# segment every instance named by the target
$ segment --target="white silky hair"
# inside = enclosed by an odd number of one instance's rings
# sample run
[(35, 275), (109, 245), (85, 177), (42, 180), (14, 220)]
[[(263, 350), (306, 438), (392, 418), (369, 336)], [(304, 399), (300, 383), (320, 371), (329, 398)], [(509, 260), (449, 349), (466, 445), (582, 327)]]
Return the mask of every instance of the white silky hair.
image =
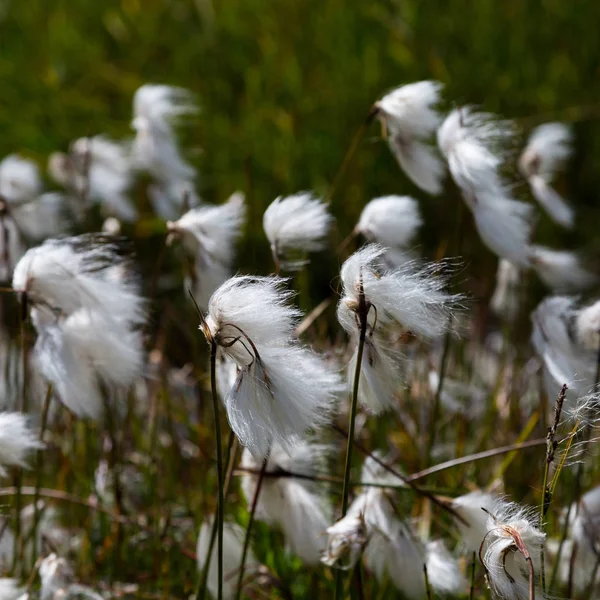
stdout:
[[(343, 296), (338, 305), (338, 319), (348, 333), (355, 333), (357, 328), (354, 314), (358, 307), (361, 281), (366, 299), (377, 309), (377, 325), (399, 324), (425, 338), (436, 338), (444, 333), (453, 310), (459, 307), (463, 297), (457, 295), (451, 295), (444, 291), (447, 284), (447, 276), (443, 275), (447, 268), (447, 264), (442, 262), (426, 264), (411, 262), (392, 270), (382, 270), (382, 258), (386, 249), (376, 244), (370, 244), (355, 253), (343, 263), (341, 271), (341, 277), (343, 285)], [(375, 318), (375, 311), (371, 310), (369, 314), (369, 325), (373, 325)]]
[(492, 510), (497, 499), (496, 495), (480, 491), (475, 491), (453, 499), (452, 502), (452, 507), (455, 512), (461, 519), (455, 519), (455, 524), (459, 531), (460, 535), (460, 540), (463, 547), (470, 552), (478, 552), (482, 542), (487, 532), (487, 525), (488, 515), (481, 509)]
[(290, 253), (296, 251), (306, 253), (319, 251), (326, 248), (328, 232), (333, 222), (333, 218), (327, 210), (327, 205), (310, 192), (300, 192), (286, 197), (281, 196), (275, 199), (266, 210), (263, 216), (263, 227), (272, 249), (274, 255), (284, 268), (288, 270), (295, 270), (301, 268), (307, 261), (303, 259), (296, 260), (289, 257)]
[(568, 202), (564, 199), (551, 187), (551, 183), (556, 173), (570, 156), (572, 152), (572, 140), (573, 136), (571, 130), (567, 125), (560, 123), (546, 123), (534, 129), (519, 160), (519, 166), (523, 174), (527, 179), (534, 197), (539, 203), (557, 223), (567, 228), (572, 228), (574, 221), (574, 211)]
[(26, 415), (21, 413), (13, 412), (0, 412), (0, 476), (6, 476), (7, 472), (5, 468), (12, 466), (27, 467), (26, 457), (33, 451), (44, 446), (31, 429)]
[(360, 511), (349, 512), (341, 519), (326, 529), (328, 537), (326, 549), (321, 559), (322, 563), (328, 566), (346, 570), (353, 568), (359, 559), (366, 543), (368, 539), (367, 534), (366, 525)]
[(428, 193), (435, 195), (441, 193), (444, 167), (433, 146), (428, 144), (428, 139), (439, 125), (441, 118), (436, 106), (439, 102), (442, 84), (435, 81), (422, 81), (399, 87), (385, 96), (375, 104), (379, 117), (387, 128), (388, 143), (400, 166), (406, 174), (415, 184)]
[(21, 587), (18, 579), (12, 578), (4, 578), (0, 578), (0, 600), (20, 600), (23, 596), (24, 592), (24, 588)]
[[(482, 551), (483, 561), (487, 574), (488, 582), (494, 595), (500, 599), (511, 598), (518, 600), (529, 600), (529, 576), (527, 560), (517, 548), (514, 536), (518, 536), (519, 540), (525, 547), (531, 558), (537, 584), (542, 548), (545, 543), (545, 535), (538, 527), (538, 523), (533, 510), (524, 508), (514, 503), (498, 498), (492, 506), (486, 524), (487, 531)], [(536, 588), (536, 597), (545, 598), (545, 594)]]
[(174, 131), (174, 126), (182, 117), (197, 113), (198, 109), (190, 92), (184, 89), (165, 85), (145, 84), (135, 92), (133, 104), (134, 116), (131, 126), (137, 131), (132, 146), (132, 160), (137, 168), (148, 171), (154, 178), (165, 185), (162, 189), (164, 195), (154, 205), (157, 214), (163, 218), (171, 219), (176, 216), (183, 197), (176, 195), (178, 186), (188, 186), (192, 189), (196, 173), (195, 169), (183, 159), (178, 149)]
[(0, 163), (0, 195), (4, 197), (10, 205), (16, 205), (33, 200), (41, 194), (42, 188), (42, 184), (38, 167), (33, 161), (21, 157), (15, 154), (11, 154), (4, 158)]
[(499, 259), (498, 264), (496, 278), (496, 285), (490, 301), (490, 306), (495, 314), (502, 317), (506, 320), (511, 322), (517, 317), (522, 300), (522, 294), (519, 286), (521, 279), (521, 273), (519, 269), (509, 261), (505, 259)]
[(31, 301), (45, 304), (65, 315), (81, 308), (102, 313), (109, 319), (140, 325), (145, 320), (144, 303), (139, 294), (137, 281), (127, 274), (127, 261), (120, 257), (117, 245), (110, 239), (87, 234), (69, 238), (49, 239), (40, 246), (29, 249), (16, 266), (13, 275), (13, 287), (17, 290), (26, 291)]
[(225, 399), (225, 405), (230, 425), (242, 445), (248, 448), (256, 458), (265, 458), (274, 442), (288, 449), (309, 430), (317, 430), (329, 421), (340, 390), (340, 379), (338, 374), (330, 370), (323, 360), (306, 348), (292, 343), (283, 347), (260, 347), (260, 356), (249, 365), (242, 366), (235, 384)]
[(29, 241), (34, 241), (38, 242), (50, 237), (58, 235), (66, 231), (69, 226), (69, 220), (66, 215), (67, 204), (64, 195), (58, 192), (47, 192), (29, 202), (13, 206), (10, 210), (10, 214), (15, 221), (21, 234)]
[(391, 195), (372, 199), (364, 208), (355, 229), (371, 242), (378, 243), (388, 248), (406, 248), (412, 241), (417, 231), (423, 223), (416, 200), (408, 196)]
[[(223, 562), (224, 566), (223, 583), (223, 598), (227, 600), (235, 597), (237, 586), (238, 574), (242, 557), (245, 532), (238, 524), (225, 521), (223, 529)], [(199, 534), (196, 552), (199, 572), (203, 570), (208, 556), (211, 535), (213, 516), (202, 524)], [(208, 574), (207, 587), (213, 598), (217, 598), (218, 582), (217, 546), (216, 542), (213, 547)], [(248, 548), (244, 569), (246, 576), (259, 568), (259, 564), (251, 548)]]
[(578, 341), (583, 349), (598, 353), (600, 345), (600, 301), (597, 301), (579, 310), (575, 322), (575, 329)]
[(39, 571), (41, 586), (40, 596), (41, 600), (53, 600), (57, 592), (64, 591), (74, 582), (74, 574), (68, 562), (63, 558), (59, 558), (56, 554), (52, 553), (44, 558), (40, 564)]
[(468, 588), (467, 581), (461, 571), (460, 565), (456, 557), (452, 555), (442, 540), (429, 541), (426, 545), (426, 562), (428, 577), (431, 587), (437, 591), (440, 595), (457, 596), (465, 593)]
[[(333, 512), (331, 505), (325, 494), (319, 491), (319, 487), (312, 481), (285, 476), (264, 477), (256, 508), (256, 518), (283, 530), (287, 546), (308, 565), (317, 565), (326, 546), (326, 539), (324, 535)], [(300, 441), (287, 451), (277, 444), (274, 444), (267, 460), (266, 474), (281, 472), (308, 476), (317, 475), (328, 451), (327, 446)], [(258, 474), (245, 473), (242, 478), (242, 489), (249, 505), (255, 496)], [(252, 456), (247, 448), (242, 454), (241, 467), (259, 472), (262, 464)]]
[(245, 196), (240, 192), (236, 192), (224, 204), (215, 206), (203, 206), (192, 209), (175, 222), (167, 221), (167, 227), (170, 232), (180, 237), (187, 252), (194, 257), (194, 296), (201, 309), (206, 310), (212, 293), (229, 277), (235, 253), (235, 244), (240, 237), (246, 216)]
[(530, 246), (531, 260), (533, 268), (545, 285), (550, 288), (556, 293), (570, 293), (583, 291), (593, 286), (598, 280), (598, 276), (584, 269), (578, 256), (574, 252), (556, 250), (538, 245)]

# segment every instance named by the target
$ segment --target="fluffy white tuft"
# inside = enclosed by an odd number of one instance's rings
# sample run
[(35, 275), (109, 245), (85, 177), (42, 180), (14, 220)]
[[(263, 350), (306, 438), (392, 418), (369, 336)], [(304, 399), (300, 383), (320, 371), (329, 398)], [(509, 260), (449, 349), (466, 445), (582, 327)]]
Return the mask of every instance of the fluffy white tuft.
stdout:
[(304, 257), (297, 258), (291, 256), (297, 252), (302, 254), (321, 250), (326, 247), (328, 233), (334, 218), (327, 212), (327, 205), (309, 192), (300, 192), (286, 197), (280, 196), (271, 203), (263, 215), (263, 228), (270, 243), (274, 258), (285, 270), (295, 270), (307, 263)]
[(481, 509), (492, 510), (498, 497), (481, 491), (475, 491), (453, 499), (452, 503), (452, 507), (456, 514), (464, 520), (455, 519), (455, 523), (459, 531), (462, 545), (470, 552), (478, 552), (487, 531), (487, 523), (488, 515)]
[(26, 415), (19, 413), (14, 413), (2, 412), (0, 415), (0, 475), (5, 477), (6, 473), (4, 467), (13, 466), (27, 467), (26, 458), (31, 451), (43, 447), (37, 437), (29, 427)]
[(461, 571), (460, 566), (458, 561), (449, 551), (442, 540), (435, 540), (427, 543), (426, 548), (426, 562), (429, 582), (432, 588), (442, 595), (453, 596), (458, 596), (466, 591), (468, 587), (467, 582)]
[(24, 589), (21, 587), (18, 579), (6, 578), (0, 578), (0, 600), (19, 600), (23, 597)]
[(490, 302), (490, 306), (494, 313), (502, 317), (508, 321), (512, 321), (517, 317), (521, 303), (521, 298), (522, 294), (519, 286), (521, 279), (521, 273), (519, 269), (509, 261), (505, 259), (499, 259), (496, 278), (496, 286)]
[[(223, 587), (223, 598), (226, 600), (234, 598), (236, 593), (238, 574), (242, 557), (245, 532), (239, 525), (225, 521), (223, 531), (223, 562), (224, 566)], [(208, 555), (212, 526), (212, 516), (207, 522), (203, 523), (200, 530), (197, 545), (197, 558), (199, 571), (203, 571)], [(217, 545), (215, 541), (211, 556), (208, 577), (208, 588), (213, 598), (217, 598), (218, 582)], [(245, 576), (257, 571), (259, 563), (249, 547), (244, 567)]]
[(36, 164), (32, 161), (14, 154), (6, 157), (0, 162), (0, 195), (3, 196), (10, 205), (16, 205), (34, 200), (41, 194), (42, 185), (39, 170)]
[(545, 285), (557, 293), (585, 291), (597, 282), (598, 277), (583, 268), (577, 255), (573, 252), (553, 250), (542, 246), (531, 246), (531, 262), (536, 272)]
[(436, 107), (439, 102), (442, 84), (434, 81), (422, 81), (397, 88), (378, 101), (375, 106), (379, 117), (386, 126), (390, 148), (407, 176), (419, 187), (429, 193), (436, 195), (441, 192), (444, 167), (434, 148), (427, 143), (427, 138), (431, 136), (438, 126), (441, 119)]

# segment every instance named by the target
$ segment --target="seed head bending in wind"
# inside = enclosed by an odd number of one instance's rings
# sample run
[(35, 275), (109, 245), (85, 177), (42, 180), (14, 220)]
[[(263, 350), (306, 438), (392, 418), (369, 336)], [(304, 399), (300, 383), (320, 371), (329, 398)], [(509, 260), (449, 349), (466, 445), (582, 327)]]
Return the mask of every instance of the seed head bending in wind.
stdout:
[(43, 374), (53, 385), (55, 391), (66, 406), (79, 416), (98, 418), (103, 410), (103, 386), (108, 391), (117, 393), (127, 389), (141, 372), (143, 365), (143, 347), (140, 327), (144, 321), (144, 304), (139, 294), (139, 283), (133, 274), (128, 256), (123, 254), (121, 246), (115, 241), (99, 235), (90, 234), (69, 238), (47, 240), (43, 245), (29, 250), (17, 265), (13, 278), (13, 287), (24, 293), (31, 308), (31, 319), (38, 333), (34, 354)]
[(477, 230), (483, 242), (498, 256), (507, 259), (517, 266), (529, 266), (530, 260), (528, 246), (531, 233), (532, 206), (512, 199), (508, 187), (499, 174), (499, 169), (503, 161), (503, 152), (512, 135), (512, 123), (496, 120), (491, 114), (474, 112), (470, 107), (463, 107), (450, 113), (438, 131), (438, 144), (447, 161), (453, 179), (460, 189), (467, 205), (473, 214)]
[[(245, 221), (246, 211), (245, 198), (242, 192), (235, 192), (224, 205), (214, 206), (203, 206), (192, 209), (175, 222), (167, 221), (167, 228), (170, 233), (167, 242), (174, 238), (180, 238), (185, 249), (194, 260), (194, 266), (187, 278), (192, 285), (196, 302), (204, 311), (208, 306), (208, 302), (214, 290), (229, 277), (235, 251), (235, 245), (240, 236)], [(187, 280), (185, 287), (189, 287)]]
[[(127, 195), (133, 180), (132, 166), (128, 148), (123, 144), (112, 141), (103, 136), (99, 135), (91, 138), (81, 138), (72, 143), (70, 154), (55, 153), (50, 156), (48, 163), (48, 171), (55, 181), (68, 189), (76, 196), (75, 201), (99, 202), (105, 216), (114, 216), (125, 222), (131, 222), (137, 219), (138, 213)], [(79, 211), (85, 211), (88, 206), (78, 206)]]
[(355, 231), (364, 236), (368, 241), (380, 244), (388, 249), (385, 254), (386, 263), (391, 267), (398, 266), (413, 258), (409, 247), (419, 228), (423, 223), (417, 203), (412, 197), (391, 195), (373, 199), (364, 207)]
[(25, 467), (26, 463), (25, 459), (30, 452), (41, 447), (41, 445), (37, 437), (29, 427), (26, 415), (19, 413), (0, 412), (0, 476), (6, 476), (6, 471), (4, 467), (15, 466)]
[(481, 545), (479, 554), (486, 571), (487, 579), (494, 598), (501, 599), (527, 600), (533, 597), (530, 592), (533, 587), (536, 598), (543, 598), (547, 596), (537, 589), (539, 574), (541, 550), (545, 542), (545, 534), (539, 530), (537, 522), (531, 510), (524, 509), (516, 504), (502, 500), (497, 500), (489, 511), (486, 523), (486, 533)]
[(441, 192), (444, 172), (443, 163), (437, 155), (435, 148), (427, 142), (440, 124), (441, 118), (435, 107), (439, 102), (442, 84), (434, 81), (422, 81), (399, 87), (382, 98), (374, 106), (377, 115), (387, 130), (388, 141), (392, 151), (405, 173), (415, 184), (428, 193), (436, 195)]
[(331, 372), (321, 358), (295, 340), (293, 333), (296, 321), (300, 314), (289, 302), (292, 294), (284, 288), (285, 280), (275, 277), (235, 276), (218, 288), (210, 299), (207, 317), (201, 327), (208, 341), (236, 362), (238, 369), (237, 379), (225, 398), (225, 406), (230, 425), (242, 444), (257, 458), (265, 458), (274, 442), (286, 449), (308, 430), (319, 427), (328, 421), (333, 405), (340, 391), (340, 381), (337, 373)]
[[(425, 338), (436, 338), (446, 331), (452, 310), (458, 307), (462, 298), (444, 291), (448, 279), (443, 275), (444, 263), (432, 263), (425, 266), (412, 262), (392, 270), (386, 270), (381, 263), (386, 248), (371, 243), (352, 255), (342, 266), (341, 275), (343, 286), (343, 296), (339, 302), (337, 312), (338, 320), (354, 341), (358, 338), (361, 313), (367, 312), (367, 333), (361, 368), (359, 395), (361, 403), (375, 413), (388, 409), (394, 404), (394, 392), (398, 385), (396, 360), (386, 343), (384, 334), (389, 327), (399, 326)], [(357, 361), (355, 352), (352, 362)], [(349, 367), (352, 374), (354, 366)]]
[(300, 192), (286, 197), (280, 196), (271, 203), (263, 215), (263, 228), (270, 243), (276, 266), (288, 270), (297, 270), (308, 262), (304, 256), (294, 257), (295, 253), (303, 254), (322, 250), (326, 247), (328, 233), (334, 218), (328, 213), (326, 204), (308, 192)]
[(171, 219), (177, 217), (184, 196), (187, 191), (189, 201), (193, 206), (197, 202), (193, 191), (193, 183), (196, 177), (195, 169), (183, 159), (177, 146), (174, 130), (174, 125), (183, 117), (197, 113), (198, 109), (194, 102), (191, 93), (184, 89), (163, 85), (145, 84), (135, 92), (133, 104), (134, 114), (132, 126), (136, 133), (132, 148), (134, 164), (140, 169), (147, 171), (155, 178), (157, 183), (148, 190), (156, 213), (162, 218)]
[(535, 199), (542, 205), (555, 222), (567, 228), (572, 228), (574, 221), (574, 212), (572, 208), (550, 185), (556, 172), (571, 155), (572, 133), (568, 126), (561, 123), (548, 123), (538, 127), (531, 133), (526, 147), (519, 160), (519, 167), (528, 181)]
[[(265, 476), (256, 508), (256, 518), (280, 528), (284, 531), (287, 546), (307, 564), (312, 565), (318, 564), (326, 543), (325, 532), (331, 519), (332, 511), (323, 487), (308, 479), (292, 477), (295, 475), (312, 477), (324, 471), (324, 461), (327, 446), (298, 441), (287, 453), (278, 444), (274, 445), (267, 461)], [(262, 465), (246, 448), (242, 454), (241, 467), (256, 472), (243, 474), (242, 489), (247, 501), (251, 503), (255, 494), (258, 476)]]

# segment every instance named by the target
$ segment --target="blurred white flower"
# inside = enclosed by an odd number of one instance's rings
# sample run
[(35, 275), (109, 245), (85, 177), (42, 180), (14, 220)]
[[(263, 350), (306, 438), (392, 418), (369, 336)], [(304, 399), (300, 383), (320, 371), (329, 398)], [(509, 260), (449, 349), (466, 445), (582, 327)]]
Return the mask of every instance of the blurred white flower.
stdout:
[(453, 556), (447, 548), (442, 540), (429, 541), (426, 545), (426, 562), (429, 582), (431, 587), (439, 594), (445, 596), (458, 596), (465, 593), (468, 588), (468, 584), (462, 572), (457, 558)]
[(443, 162), (438, 158), (435, 148), (427, 142), (439, 125), (441, 120), (440, 114), (435, 107), (439, 103), (442, 84), (434, 81), (422, 81), (399, 87), (385, 96), (375, 104), (377, 115), (386, 127), (390, 148), (407, 176), (418, 186), (429, 193), (437, 195), (441, 192), (444, 169)]
[(29, 453), (43, 446), (28, 425), (28, 420), (26, 415), (21, 413), (16, 413), (0, 412), (0, 476), (6, 476), (6, 471), (4, 467), (11, 466), (27, 467), (26, 458)]
[(135, 94), (133, 104), (134, 115), (132, 126), (136, 132), (132, 148), (133, 160), (135, 167), (149, 172), (157, 181), (158, 185), (150, 195), (156, 213), (162, 218), (173, 219), (179, 214), (185, 191), (189, 193), (188, 202), (196, 200), (193, 191), (193, 185), (196, 175), (195, 169), (183, 159), (177, 146), (174, 130), (174, 125), (184, 116), (195, 114), (198, 110), (190, 93), (186, 90), (165, 85), (146, 84), (140, 87)]
[(247, 447), (256, 458), (265, 458), (274, 441), (287, 448), (309, 429), (317, 428), (329, 420), (332, 407), (340, 388), (339, 375), (330, 370), (324, 361), (294, 339), (293, 332), (298, 311), (289, 304), (291, 293), (283, 288), (285, 280), (273, 277), (240, 277), (232, 277), (216, 290), (210, 300), (207, 318), (201, 327), (209, 341), (217, 344), (221, 351), (236, 362), (238, 369), (237, 379), (225, 398), (225, 406), (230, 424), (243, 446)]
[(532, 206), (511, 198), (509, 189), (500, 176), (499, 170), (504, 158), (504, 149), (512, 134), (513, 127), (510, 122), (496, 120), (492, 114), (474, 112), (470, 107), (463, 107), (450, 113), (438, 131), (438, 144), (447, 160), (451, 175), (461, 191), (467, 205), (472, 212), (478, 232), (483, 242), (498, 256), (507, 259), (517, 266), (529, 266), (528, 248), (531, 231)]
[(530, 247), (532, 266), (544, 284), (556, 293), (575, 292), (584, 291), (597, 283), (598, 277), (581, 266), (581, 261), (575, 253), (567, 251), (560, 251), (536, 245)]
[(194, 258), (194, 268), (190, 277), (195, 299), (201, 309), (206, 310), (210, 298), (214, 291), (229, 277), (235, 253), (235, 245), (240, 236), (245, 221), (246, 211), (244, 194), (236, 191), (224, 204), (217, 206), (203, 206), (192, 209), (175, 222), (168, 221), (169, 241), (174, 237), (180, 238), (188, 254)]
[[(312, 565), (318, 564), (322, 553), (326, 545), (324, 534), (332, 515), (332, 510), (326, 494), (318, 491), (324, 489), (313, 481), (289, 476), (291, 474), (312, 477), (324, 471), (323, 464), (327, 447), (300, 441), (287, 451), (275, 443), (268, 457), (265, 475), (259, 495), (255, 514), (258, 519), (283, 529), (287, 546), (307, 564)], [(242, 478), (242, 490), (250, 506), (255, 495), (258, 477), (257, 473), (245, 473)], [(254, 458), (246, 448), (242, 454), (241, 467), (259, 472), (263, 462)]]
[(23, 597), (24, 589), (20, 585), (19, 579), (5, 578), (0, 578), (0, 600), (19, 600)]
[[(263, 228), (270, 243), (274, 259), (277, 265), (287, 270), (295, 270), (300, 268), (308, 262), (304, 254), (321, 250), (327, 246), (327, 235), (334, 219), (327, 211), (327, 205), (309, 192), (300, 192), (286, 197), (280, 196), (271, 203), (263, 215)], [(293, 256), (297, 252), (301, 256)]]
[(349, 511), (344, 517), (331, 526), (327, 528), (326, 532), (328, 536), (327, 547), (321, 559), (324, 564), (331, 567), (336, 567), (345, 570), (349, 570), (353, 568), (359, 559), (368, 540), (367, 528), (363, 515), (360, 511)]
[(571, 155), (572, 132), (568, 126), (561, 123), (546, 123), (534, 129), (530, 136), (526, 147), (519, 160), (519, 167), (529, 183), (533, 194), (535, 198), (555, 221), (565, 227), (572, 228), (574, 220), (574, 212), (572, 208), (550, 185), (556, 172)]
[(28, 202), (35, 199), (41, 194), (42, 186), (39, 170), (36, 164), (32, 161), (14, 154), (6, 157), (0, 162), (0, 196), (4, 197), (10, 205), (16, 205)]
[[(223, 587), (223, 599), (226, 600), (235, 598), (239, 570), (242, 556), (245, 532), (239, 525), (225, 521), (223, 531), (223, 562), (224, 566)], [(199, 571), (203, 570), (207, 560), (210, 543), (213, 517), (202, 524), (199, 534), (196, 551)], [(209, 591), (213, 598), (217, 598), (218, 582), (217, 546), (215, 542), (211, 556), (207, 584)], [(244, 567), (244, 580), (252, 578), (253, 573), (256, 573), (260, 565), (249, 547)]]
[[(531, 576), (534, 583), (536, 597), (545, 598), (546, 596), (536, 587), (539, 577), (540, 559), (545, 540), (545, 534), (539, 530), (533, 511), (503, 500), (496, 500), (489, 513), (486, 524), (487, 531), (484, 538), (481, 554), (489, 585), (495, 598), (503, 599), (527, 600), (531, 598), (529, 591)], [(530, 566), (534, 572), (530, 574)]]
[(423, 223), (417, 203), (414, 199), (408, 196), (397, 196), (393, 195), (376, 198), (370, 201), (363, 210), (355, 230), (371, 242), (379, 243), (388, 249), (385, 255), (386, 262), (391, 266), (398, 266), (408, 261), (412, 258), (409, 247), (418, 229)]
[(455, 524), (459, 531), (461, 544), (470, 552), (478, 552), (482, 542), (487, 532), (487, 527), (488, 515), (483, 509), (490, 511), (492, 510), (498, 498), (496, 495), (480, 491), (475, 491), (453, 499), (452, 502), (452, 508), (460, 519), (455, 519)]
[(490, 300), (490, 306), (494, 313), (507, 321), (512, 322), (518, 315), (522, 300), (523, 293), (520, 287), (521, 275), (520, 269), (505, 259), (500, 259), (498, 262), (495, 290)]

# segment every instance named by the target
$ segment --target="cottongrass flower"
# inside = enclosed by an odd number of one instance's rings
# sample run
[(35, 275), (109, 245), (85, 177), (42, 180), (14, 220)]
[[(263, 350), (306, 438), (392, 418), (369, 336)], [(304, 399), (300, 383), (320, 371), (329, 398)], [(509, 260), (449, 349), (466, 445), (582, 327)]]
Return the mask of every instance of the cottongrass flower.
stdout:
[(463, 107), (450, 113), (438, 131), (438, 144), (447, 161), (452, 177), (460, 189), (467, 205), (473, 214), (477, 230), (483, 242), (498, 256), (507, 259), (517, 266), (529, 266), (528, 244), (531, 233), (532, 207), (511, 198), (509, 189), (500, 176), (499, 169), (504, 159), (504, 149), (512, 134), (512, 125), (508, 122), (498, 121), (491, 114), (474, 112), (470, 107)]
[(5, 467), (12, 466), (27, 467), (26, 458), (28, 454), (42, 446), (37, 437), (29, 427), (26, 415), (19, 413), (0, 412), (0, 476), (6, 476), (7, 474)]
[(530, 246), (532, 267), (546, 286), (552, 289), (555, 293), (576, 292), (583, 291), (591, 287), (598, 281), (598, 277), (582, 267), (579, 257), (574, 252), (555, 250), (541, 246)]
[(15, 154), (12, 154), (4, 158), (0, 163), (0, 196), (4, 197), (10, 205), (16, 205), (32, 201), (40, 195), (42, 190), (42, 185), (39, 170), (36, 164), (32, 161), (21, 157)]
[[(445, 290), (447, 279), (442, 273), (445, 267), (442, 263), (423, 265), (411, 262), (392, 270), (386, 270), (382, 265), (382, 258), (386, 249), (381, 246), (373, 244), (364, 247), (344, 262), (341, 272), (343, 294), (337, 309), (338, 320), (355, 343), (360, 333), (363, 318), (366, 330), (359, 388), (359, 398), (361, 403), (376, 414), (394, 406), (394, 391), (397, 385), (397, 358), (386, 343), (385, 333), (389, 328), (401, 327), (427, 339), (439, 337), (447, 329), (451, 312), (459, 306), (462, 297), (449, 295)], [(357, 363), (358, 347), (350, 363), (350, 368)]]
[(572, 228), (574, 221), (574, 212), (572, 208), (551, 186), (552, 180), (556, 172), (571, 155), (572, 132), (569, 127), (561, 123), (548, 123), (538, 127), (531, 133), (526, 147), (519, 160), (519, 166), (523, 174), (527, 179), (535, 198), (544, 208), (555, 222), (567, 228)]
[(440, 124), (441, 118), (435, 106), (439, 103), (442, 84), (434, 81), (422, 81), (399, 87), (385, 96), (375, 104), (376, 113), (386, 128), (390, 147), (399, 164), (406, 174), (415, 184), (428, 193), (436, 195), (441, 192), (444, 173), (443, 163), (437, 155), (434, 147), (429, 144), (428, 140)]
[(196, 176), (196, 170), (183, 159), (177, 146), (174, 130), (174, 126), (183, 117), (197, 113), (198, 109), (190, 93), (185, 89), (164, 85), (145, 84), (135, 92), (133, 104), (134, 114), (132, 125), (136, 132), (132, 148), (134, 166), (150, 173), (157, 180), (157, 185), (150, 189), (149, 194), (156, 213), (163, 218), (172, 219), (177, 217), (183, 200), (184, 192), (189, 192), (188, 202), (195, 203), (193, 192), (193, 182)]
[(20, 586), (20, 582), (16, 579), (10, 578), (0, 578), (0, 600), (19, 600), (23, 597), (24, 589)]
[(492, 511), (498, 498), (496, 495), (480, 491), (475, 491), (453, 499), (451, 505), (455, 515), (459, 517), (455, 519), (455, 524), (459, 531), (461, 544), (467, 550), (471, 552), (475, 552), (479, 551), (482, 542), (487, 532), (487, 526), (488, 516), (485, 511)]
[(271, 203), (263, 215), (263, 228), (271, 246), (272, 252), (278, 271), (280, 267), (286, 270), (298, 270), (309, 261), (303, 256), (307, 253), (320, 251), (326, 248), (328, 232), (333, 222), (333, 217), (328, 213), (326, 204), (309, 192), (301, 192), (286, 197), (280, 196)]
[(195, 299), (201, 309), (206, 310), (210, 298), (214, 291), (229, 277), (235, 253), (235, 245), (241, 234), (241, 230), (245, 222), (246, 213), (245, 196), (240, 192), (236, 192), (224, 204), (216, 206), (202, 206), (189, 211), (176, 221), (167, 221), (167, 228), (169, 232), (168, 243), (174, 238), (180, 238), (186, 251), (194, 260), (194, 267), (186, 282), (192, 286)]
[(327, 546), (321, 560), (327, 566), (339, 568), (343, 570), (350, 570), (355, 566), (362, 554), (368, 540), (368, 535), (366, 523), (363, 514), (359, 511), (355, 511), (351, 510), (341, 519), (326, 529), (328, 537)]
[[(137, 220), (138, 213), (128, 197), (128, 193), (133, 181), (132, 165), (129, 155), (129, 148), (124, 144), (115, 142), (101, 135), (88, 138), (81, 138), (72, 143), (69, 154), (55, 153), (49, 157), (48, 170), (55, 181), (68, 189), (78, 198), (88, 203), (99, 202), (106, 216), (112, 215), (127, 223)], [(79, 206), (80, 210), (85, 210), (87, 206)]]
[(518, 315), (523, 298), (522, 290), (520, 286), (521, 278), (521, 270), (506, 259), (499, 259), (498, 264), (496, 278), (496, 285), (490, 301), (490, 307), (494, 313), (507, 321), (512, 322)]
[(390, 195), (373, 199), (365, 207), (362, 212), (358, 223), (355, 228), (356, 232), (364, 236), (368, 241), (380, 244), (388, 249), (385, 255), (386, 262), (392, 267), (401, 265), (412, 258), (408, 248), (423, 222), (419, 210), (417, 202), (409, 196)]
[(218, 288), (210, 299), (207, 316), (201, 327), (209, 342), (235, 362), (238, 368), (237, 380), (225, 397), (225, 406), (230, 425), (243, 446), (247, 447), (256, 458), (265, 458), (274, 442), (287, 449), (308, 430), (324, 425), (328, 420), (340, 387), (338, 374), (332, 371), (321, 358), (295, 340), (293, 334), (297, 318), (301, 315), (290, 303), (292, 293), (285, 289), (285, 280), (275, 277), (235, 276)]
[[(223, 582), (223, 592), (222, 596), (224, 600), (232, 599), (235, 597), (240, 566), (242, 557), (245, 532), (239, 525), (229, 522), (225, 522), (223, 532), (223, 560), (225, 567)], [(202, 572), (205, 566), (209, 551), (212, 528), (212, 518), (202, 524), (199, 534), (196, 551), (199, 570)], [(217, 549), (214, 545), (210, 560), (207, 583), (207, 587), (213, 598), (217, 598), (218, 584)], [(260, 564), (255, 557), (251, 549), (248, 549), (244, 569), (245, 574), (248, 579), (258, 570)]]
[(98, 235), (83, 235), (78, 237), (49, 240), (41, 246), (29, 250), (16, 267), (13, 279), (13, 288), (25, 293), (31, 307), (31, 317), (38, 334), (34, 350), (36, 360), (45, 378), (52, 383), (55, 391), (66, 406), (79, 416), (98, 418), (103, 410), (103, 388), (118, 395), (130, 386), (143, 369), (143, 346), (140, 328), (144, 321), (144, 304), (139, 294), (139, 285), (131, 270), (131, 265), (118, 243)]
[[(325, 531), (331, 518), (332, 510), (325, 494), (319, 492), (319, 486), (313, 481), (292, 476), (299, 475), (308, 478), (318, 475), (323, 464), (327, 450), (326, 446), (300, 441), (287, 451), (275, 443), (268, 457), (264, 477), (258, 498), (255, 515), (257, 519), (283, 529), (287, 546), (308, 565), (317, 565), (326, 545)], [(242, 478), (242, 489), (248, 503), (251, 504), (256, 493), (258, 474), (263, 464), (254, 458), (246, 448), (242, 454), (241, 467), (255, 473), (245, 473)]]
[(39, 571), (41, 583), (40, 596), (40, 600), (57, 600), (61, 598), (82, 598), (92, 600), (103, 600), (102, 596), (86, 586), (80, 585), (76, 582), (75, 576), (71, 567), (66, 560), (53, 553), (44, 558), (40, 564)]
[(539, 528), (532, 511), (523, 508), (514, 503), (497, 500), (489, 512), (486, 527), (487, 531), (481, 546), (479, 554), (486, 571), (487, 580), (494, 597), (503, 600), (527, 600), (535, 596), (539, 598), (547, 597), (536, 586), (539, 573), (542, 549), (545, 543), (545, 535)]

